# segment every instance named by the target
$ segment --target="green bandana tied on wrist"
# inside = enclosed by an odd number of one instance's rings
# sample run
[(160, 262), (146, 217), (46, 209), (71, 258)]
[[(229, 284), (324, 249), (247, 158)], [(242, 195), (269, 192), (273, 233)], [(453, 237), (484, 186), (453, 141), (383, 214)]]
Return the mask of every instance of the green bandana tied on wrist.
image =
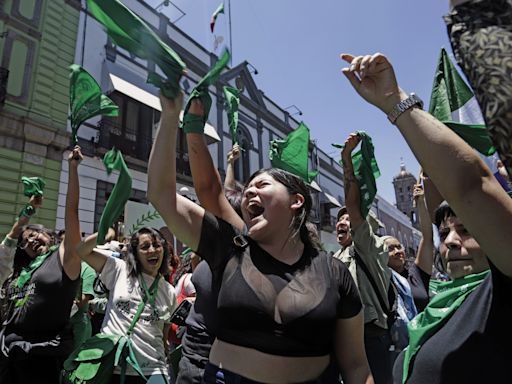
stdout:
[(438, 293), (429, 303), (423, 312), (418, 315), (408, 324), (409, 334), (409, 345), (405, 350), (402, 383), (405, 384), (412, 370), (415, 356), (423, 344), (441, 328), (443, 327), (470, 294), (479, 287), (482, 282), (489, 274), (489, 270), (476, 274), (472, 274), (452, 281), (439, 283), (436, 288)]
[[(185, 133), (204, 133), (204, 128), (211, 108), (212, 100), (208, 88), (217, 81), (222, 71), (227, 65), (230, 59), (230, 54), (227, 48), (217, 62), (204, 77), (203, 77), (192, 91), (185, 107), (183, 120), (181, 126)], [(189, 111), (193, 98), (199, 98), (202, 103), (204, 111), (204, 116), (199, 116), (190, 114)]]
[(122, 212), (126, 203), (131, 195), (132, 183), (132, 178), (122, 156), (121, 152), (114, 148), (105, 154), (103, 162), (106, 168), (107, 174), (110, 175), (113, 170), (118, 170), (120, 173), (117, 181), (108, 200), (101, 217), (98, 230), (97, 244), (103, 244), (109, 227), (115, 222)]
[(78, 128), (87, 120), (97, 115), (114, 116), (118, 116), (119, 107), (109, 98), (103, 94), (100, 87), (94, 78), (85, 70), (80, 66), (76, 64), (72, 64), (69, 68), (71, 70), (70, 77), (70, 105), (71, 117), (70, 115), (72, 134), (72, 146), (76, 145), (78, 140), (77, 135)]
[(226, 86), (222, 88), (226, 102), (226, 107), (228, 118), (229, 125), (233, 144), (237, 144), (238, 142), (237, 130), (238, 122), (238, 111), (240, 100), (240, 90), (230, 87)]
[(276, 139), (270, 142), (270, 147), (269, 156), (272, 166), (278, 168), (282, 169), (302, 178), (306, 183), (310, 183), (317, 175), (319, 171), (308, 171), (310, 134), (308, 128), (302, 121), (297, 129), (293, 131), (283, 140)]
[[(365, 131), (357, 131), (358, 136), (361, 138), (361, 149), (352, 155), (352, 159), (354, 174), (357, 178), (360, 190), (360, 203), (361, 213), (363, 217), (366, 217), (377, 192), (376, 179), (380, 176), (380, 172), (374, 153), (374, 148), (371, 137)], [(342, 149), (344, 145), (336, 144), (331, 144), (333, 147)]]
[(167, 78), (165, 81), (156, 73), (150, 72), (148, 76), (147, 82), (157, 86), (165, 97), (173, 99), (177, 96), (180, 91), (179, 82), (186, 66), (177, 53), (172, 50), (167, 44), (163, 42), (155, 32), (138, 16), (120, 2), (116, 0), (87, 0), (88, 10), (93, 17), (106, 28), (108, 34), (115, 44), (138, 57), (152, 62), (158, 65)]

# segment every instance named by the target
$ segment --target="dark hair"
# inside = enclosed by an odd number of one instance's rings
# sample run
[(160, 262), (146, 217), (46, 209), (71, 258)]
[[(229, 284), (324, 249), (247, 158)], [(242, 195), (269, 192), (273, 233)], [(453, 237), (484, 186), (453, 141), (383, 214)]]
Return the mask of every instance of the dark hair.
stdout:
[(143, 227), (133, 234), (130, 239), (128, 252), (125, 259), (127, 264), (128, 274), (131, 277), (136, 277), (141, 271), (140, 261), (138, 260), (137, 248), (139, 244), (139, 237), (144, 234), (149, 234), (153, 240), (159, 240), (163, 248), (163, 259), (158, 272), (163, 275), (168, 274), (168, 268), (169, 250), (167, 241), (160, 231), (156, 229), (147, 227)]
[(308, 221), (309, 215), (312, 208), (312, 199), (307, 185), (302, 179), (295, 175), (286, 171), (276, 168), (268, 168), (259, 170), (252, 174), (245, 185), (244, 190), (253, 179), (258, 176), (265, 173), (272, 177), (275, 180), (285, 186), (289, 194), (301, 194), (304, 198), (304, 203), (294, 218), (290, 226), (293, 231), (291, 238), (298, 234), (303, 243), (308, 244), (317, 249), (319, 249), (318, 244), (312, 237), (306, 225)]
[(13, 264), (13, 276), (17, 276), (22, 268), (26, 267), (33, 259), (28, 255), (23, 247), (25, 246), (23, 235), (27, 230), (35, 231), (41, 233), (43, 233), (49, 237), (50, 241), (49, 247), (56, 244), (56, 240), (55, 233), (52, 231), (39, 224), (31, 224), (23, 227), (18, 237), (17, 242), (17, 246), (14, 257)]
[(439, 230), (440, 226), (445, 219), (449, 217), (455, 217), (457, 216), (453, 210), (452, 210), (447, 201), (444, 201), (436, 208), (434, 216), (434, 223)]
[(188, 273), (192, 273), (192, 251), (188, 251), (190, 252), (182, 253), (182, 254), (180, 258), (180, 263), (173, 277), (172, 285), (175, 286), (178, 282), (180, 278), (184, 275)]
[(225, 192), (225, 196), (227, 199), (229, 203), (239, 216), (242, 217), (241, 206), (243, 187), (239, 188), (241, 189), (226, 189)]

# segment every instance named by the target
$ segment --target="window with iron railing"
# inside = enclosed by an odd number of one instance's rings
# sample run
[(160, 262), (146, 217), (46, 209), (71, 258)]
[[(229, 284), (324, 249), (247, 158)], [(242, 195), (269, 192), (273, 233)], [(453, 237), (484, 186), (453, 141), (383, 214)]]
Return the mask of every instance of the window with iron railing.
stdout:
[[(117, 117), (103, 117), (100, 123), (100, 133), (99, 146), (108, 149), (115, 147), (119, 149), (122, 153), (143, 161), (148, 161), (151, 149), (158, 127), (161, 113), (158, 111), (146, 105), (119, 92), (116, 91), (108, 96), (119, 106), (119, 113)], [(191, 175), (185, 135), (179, 129), (177, 140), (176, 158), (177, 172), (189, 176)]]

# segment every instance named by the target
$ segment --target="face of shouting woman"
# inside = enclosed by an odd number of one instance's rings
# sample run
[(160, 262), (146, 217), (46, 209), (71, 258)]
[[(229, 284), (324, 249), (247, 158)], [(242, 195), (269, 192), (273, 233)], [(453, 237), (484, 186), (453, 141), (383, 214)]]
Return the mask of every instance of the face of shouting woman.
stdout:
[(141, 267), (142, 271), (147, 274), (153, 276), (157, 276), (158, 273), (163, 260), (164, 252), (163, 244), (160, 240), (148, 233), (144, 233), (139, 236), (137, 248), (137, 257)]
[(48, 251), (52, 244), (52, 240), (50, 236), (44, 232), (32, 229), (26, 229), (22, 235), (22, 247), (28, 256), (33, 259), (42, 254)]

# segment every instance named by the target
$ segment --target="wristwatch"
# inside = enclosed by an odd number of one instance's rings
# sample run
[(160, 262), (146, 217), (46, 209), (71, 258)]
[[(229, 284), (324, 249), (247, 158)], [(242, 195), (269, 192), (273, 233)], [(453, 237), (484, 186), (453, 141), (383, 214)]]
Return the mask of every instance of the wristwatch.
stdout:
[(399, 116), (406, 111), (412, 107), (419, 106), (419, 108), (423, 109), (423, 102), (415, 93), (411, 93), (410, 96), (400, 102), (393, 107), (392, 111), (388, 114), (388, 118), (391, 123), (394, 124)]

